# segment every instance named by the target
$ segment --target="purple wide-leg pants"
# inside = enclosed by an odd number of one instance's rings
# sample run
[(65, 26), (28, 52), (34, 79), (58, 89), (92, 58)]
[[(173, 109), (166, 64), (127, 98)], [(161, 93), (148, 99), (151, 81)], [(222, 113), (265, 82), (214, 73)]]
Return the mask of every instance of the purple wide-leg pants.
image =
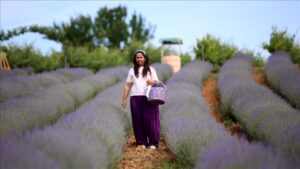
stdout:
[(132, 122), (135, 137), (137, 145), (143, 145), (148, 146), (153, 145), (157, 147), (158, 147), (159, 143), (160, 135), (160, 126), (159, 113), (159, 109), (158, 105), (153, 105), (147, 102), (147, 97), (145, 96), (131, 96), (130, 99), (130, 103)]

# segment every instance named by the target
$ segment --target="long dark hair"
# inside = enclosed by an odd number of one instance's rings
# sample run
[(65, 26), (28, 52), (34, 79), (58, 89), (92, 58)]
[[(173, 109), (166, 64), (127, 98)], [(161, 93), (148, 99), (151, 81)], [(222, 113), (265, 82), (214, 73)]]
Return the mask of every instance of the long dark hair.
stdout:
[(134, 69), (134, 73), (137, 78), (139, 77), (139, 72), (138, 72), (140, 65), (137, 63), (136, 58), (137, 54), (140, 53), (144, 56), (145, 60), (144, 67), (142, 72), (142, 76), (144, 77), (146, 76), (148, 71), (149, 71), (151, 75), (151, 71), (149, 66), (150, 64), (149, 58), (147, 54), (144, 50), (139, 50), (135, 51), (135, 53), (133, 59)]

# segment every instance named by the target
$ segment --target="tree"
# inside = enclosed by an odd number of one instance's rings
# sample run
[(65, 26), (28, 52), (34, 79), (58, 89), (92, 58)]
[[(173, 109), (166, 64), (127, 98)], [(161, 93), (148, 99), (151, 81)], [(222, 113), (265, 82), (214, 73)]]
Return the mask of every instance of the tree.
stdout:
[(48, 39), (56, 41), (62, 43), (64, 47), (64, 45), (73, 46), (73, 47), (84, 46), (91, 48), (95, 47), (94, 43), (93, 42), (93, 34), (92, 30), (93, 24), (91, 19), (90, 16), (86, 16), (80, 15), (79, 16), (75, 18), (71, 18), (69, 23), (63, 23), (61, 24), (53, 23), (53, 27), (41, 27), (36, 25), (32, 26), (29, 27), (29, 31), (34, 32), (38, 32), (44, 34)]
[(68, 41), (69, 44), (74, 47), (85, 46), (89, 47), (90, 49), (95, 47), (95, 45), (93, 41), (93, 23), (90, 17), (91, 16), (85, 16), (81, 15), (76, 18), (72, 18), (70, 19), (70, 23), (63, 23), (60, 25), (58, 25), (54, 23), (54, 30), (60, 34), (62, 34), (64, 39), (60, 42)]
[(74, 18), (71, 18), (69, 22), (59, 24), (55, 23), (51, 26), (42, 26), (36, 25), (24, 26), (5, 32), (1, 29), (0, 34), (0, 40), (7, 40), (12, 37), (29, 32), (33, 32), (43, 34), (45, 38), (58, 42), (62, 44), (62, 52), (66, 68), (68, 60), (69, 62), (72, 56), (66, 56), (73, 52), (68, 51), (69, 46), (73, 50), (77, 47), (88, 47), (90, 53), (97, 47), (103, 47), (111, 49), (115, 48), (124, 51), (129, 44), (137, 42), (143, 44), (153, 37), (153, 31), (152, 26), (146, 27), (145, 22), (141, 15), (133, 14), (128, 24), (126, 21), (127, 13), (126, 7), (119, 6), (115, 8), (109, 9), (105, 7), (99, 9), (94, 21), (88, 16), (80, 15)]
[(24, 26), (11, 30), (8, 30), (7, 33), (2, 30), (0, 32), (0, 40), (3, 41), (7, 40), (15, 36), (17, 36), (25, 33), (28, 32), (28, 28)]
[(132, 40), (136, 40), (144, 43), (153, 38), (153, 32), (151, 32), (155, 30), (153, 28), (150, 24), (149, 28), (146, 28), (145, 25), (145, 21), (142, 17), (141, 15), (136, 15), (138, 14), (134, 13), (129, 23), (130, 35), (130, 43)]
[(93, 24), (91, 19), (90, 16), (86, 16), (80, 15), (79, 16), (75, 18), (71, 18), (69, 23), (63, 23), (59, 25), (55, 23), (53, 23), (53, 27), (44, 27), (35, 25), (31, 26), (29, 26), (28, 31), (33, 32), (37, 32), (45, 35), (48, 39), (56, 41), (61, 43), (63, 47), (64, 63), (65, 67), (67, 67), (68, 57), (66, 52), (67, 48), (71, 46), (74, 47), (86, 46), (90, 50), (94, 48), (95, 46), (93, 40), (93, 34), (92, 30)]
[(296, 34), (290, 35), (287, 33), (287, 29), (281, 31), (276, 28), (277, 27), (272, 27), (272, 31), (269, 43), (265, 42), (262, 45), (263, 49), (266, 49), (268, 52), (273, 53), (280, 50), (285, 51), (289, 53), (293, 62), (299, 64), (300, 64), (300, 45), (295, 42), (295, 40)]
[(196, 58), (199, 59), (210, 61), (214, 66), (215, 67), (215, 71), (218, 71), (219, 67), (221, 67), (226, 61), (232, 57), (237, 53), (238, 49), (234, 45), (223, 43), (221, 43), (220, 39), (216, 38), (209, 34), (208, 34), (202, 39), (197, 41), (196, 47), (194, 47), (194, 51), (196, 55)]
[(128, 28), (128, 26), (125, 20), (127, 15), (127, 11), (126, 7), (121, 6), (111, 9), (106, 8), (108, 7), (100, 8), (98, 11), (95, 20), (94, 25), (95, 23), (94, 29), (95, 37), (97, 37), (97, 41), (98, 45), (103, 43), (105, 47), (112, 48), (121, 48), (121, 44), (127, 44), (127, 40), (129, 35)]

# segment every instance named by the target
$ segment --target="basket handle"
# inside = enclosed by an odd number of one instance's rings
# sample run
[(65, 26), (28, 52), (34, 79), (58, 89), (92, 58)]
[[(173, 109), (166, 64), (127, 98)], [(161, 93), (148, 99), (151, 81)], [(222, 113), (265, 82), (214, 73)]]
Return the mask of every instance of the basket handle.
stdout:
[(158, 80), (157, 79), (156, 83), (163, 86), (166, 90), (167, 88), (164, 83)]

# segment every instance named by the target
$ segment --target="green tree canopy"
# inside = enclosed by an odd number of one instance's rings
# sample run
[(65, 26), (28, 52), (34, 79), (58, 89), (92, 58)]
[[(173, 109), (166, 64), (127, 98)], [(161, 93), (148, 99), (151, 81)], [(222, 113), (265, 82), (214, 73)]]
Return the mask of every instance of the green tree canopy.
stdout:
[(103, 43), (105, 47), (114, 48), (120, 48), (122, 43), (126, 44), (127, 43), (127, 39), (129, 35), (128, 29), (128, 25), (126, 23), (127, 12), (126, 7), (118, 6), (120, 7), (112, 8), (114, 9), (109, 9), (106, 7), (100, 8), (95, 19), (95, 23), (94, 29), (95, 37), (97, 37), (99, 43), (101, 44)]
[(197, 41), (196, 47), (194, 47), (194, 51), (197, 59), (199, 59), (206, 60), (210, 62), (215, 66), (215, 70), (218, 70), (225, 62), (225, 61), (234, 56), (234, 54), (239, 51), (238, 50), (234, 45), (223, 43), (217, 38), (209, 34), (207, 34), (204, 38)]
[(129, 23), (130, 41), (137, 40), (144, 43), (153, 38), (153, 32), (151, 32), (155, 30), (153, 28), (150, 24), (149, 28), (146, 28), (145, 25), (145, 21), (141, 15), (136, 15), (138, 14), (134, 13)]
[(22, 26), (18, 28), (6, 31), (0, 30), (0, 40), (2, 41), (7, 40), (15, 36), (23, 34), (27, 32), (35, 32), (43, 34), (48, 39), (60, 42), (63, 46), (64, 49), (66, 46), (71, 46), (75, 47), (80, 46), (86, 46), (91, 49), (97, 46), (98, 47), (119, 48), (124, 48), (134, 39), (138, 41), (145, 42), (152, 38), (153, 38), (153, 32), (151, 24), (148, 29), (145, 25), (145, 21), (141, 15), (133, 14), (128, 23), (126, 22), (127, 14), (127, 8), (125, 7), (119, 6), (114, 8), (110, 9), (106, 7), (100, 8), (97, 13), (97, 15), (93, 21), (90, 16), (86, 16), (80, 15), (74, 18), (71, 18), (69, 22), (58, 24), (53, 22), (53, 26), (40, 26), (36, 25), (26, 26)]
[(287, 29), (283, 30), (277, 30), (277, 28), (276, 27), (272, 27), (272, 31), (269, 43), (265, 42), (262, 45), (263, 49), (266, 49), (268, 52), (273, 53), (280, 50), (285, 51), (289, 53), (293, 62), (299, 64), (300, 64), (300, 45), (297, 43), (295, 41), (296, 34), (290, 35), (287, 33)]

